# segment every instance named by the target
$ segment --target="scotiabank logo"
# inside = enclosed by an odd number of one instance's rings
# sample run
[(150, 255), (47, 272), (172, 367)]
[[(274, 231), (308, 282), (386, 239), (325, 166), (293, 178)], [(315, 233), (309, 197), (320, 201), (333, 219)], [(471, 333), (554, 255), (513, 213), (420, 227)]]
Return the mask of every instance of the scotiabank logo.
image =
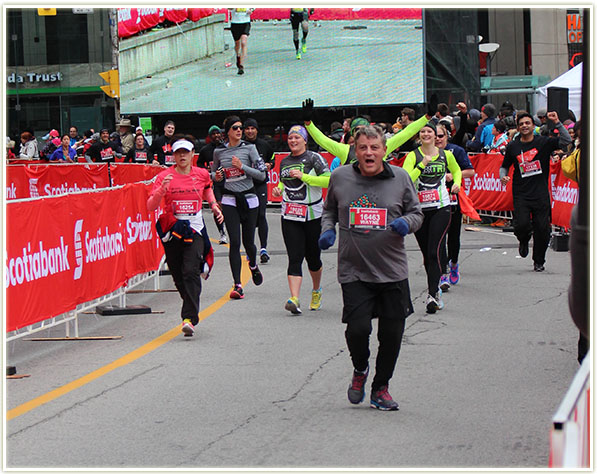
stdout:
[(74, 234), (74, 238), (75, 258), (77, 266), (74, 271), (74, 275), (73, 279), (77, 280), (81, 278), (83, 265), (82, 250), (82, 246), (81, 235), (83, 220), (81, 219), (76, 221), (75, 226)]
[(153, 236), (152, 231), (153, 222), (149, 220), (142, 220), (142, 216), (140, 212), (136, 216), (136, 220), (134, 220), (129, 216), (126, 221), (126, 225), (128, 237), (127, 238), (127, 244), (131, 244), (138, 241), (141, 242), (151, 240)]
[(110, 233), (107, 225), (105, 228), (97, 230), (95, 236), (91, 236), (89, 232), (85, 232), (85, 263), (91, 263), (113, 257), (123, 252), (124, 248), (122, 238), (122, 233), (118, 232)]
[(44, 248), (44, 242), (38, 241), (37, 247), (32, 247), (31, 242), (22, 248), (22, 255), (7, 260), (6, 267), (6, 273), (5, 284), (6, 288), (41, 279), (63, 272), (70, 270), (68, 258), (68, 245), (64, 244), (64, 237), (60, 235), (59, 244), (54, 247)]
[(29, 181), (29, 185), (30, 197), (39, 197), (38, 186), (37, 188), (38, 178), (30, 178)]

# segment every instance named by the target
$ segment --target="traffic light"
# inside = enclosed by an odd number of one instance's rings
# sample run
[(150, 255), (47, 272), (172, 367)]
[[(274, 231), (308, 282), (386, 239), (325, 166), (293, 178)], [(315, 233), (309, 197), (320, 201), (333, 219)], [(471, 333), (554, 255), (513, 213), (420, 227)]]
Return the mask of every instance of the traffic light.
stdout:
[(109, 84), (100, 87), (109, 97), (116, 98), (120, 97), (119, 84), (119, 74), (117, 69), (113, 69), (108, 71), (99, 73), (99, 75)]

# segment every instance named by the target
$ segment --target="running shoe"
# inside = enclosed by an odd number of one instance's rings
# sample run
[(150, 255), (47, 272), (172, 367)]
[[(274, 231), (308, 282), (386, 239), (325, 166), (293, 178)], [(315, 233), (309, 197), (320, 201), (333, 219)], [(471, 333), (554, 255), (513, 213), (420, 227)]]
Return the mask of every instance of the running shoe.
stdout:
[(296, 59), (299, 60), (301, 59), (301, 53), (302, 52), (298, 51), (296, 53)]
[(349, 386), (348, 391), (348, 398), (351, 404), (357, 404), (361, 403), (364, 399), (365, 395), (365, 383), (367, 379), (369, 369), (368, 366), (365, 372), (359, 372), (354, 369), (352, 380)]
[(269, 262), (270, 258), (270, 257), (266, 249), (264, 248), (263, 247), (260, 251), (260, 263), (264, 264)]
[(544, 265), (539, 263), (534, 262), (534, 271), (537, 272), (543, 272), (545, 269)]
[(450, 287), (450, 283), (448, 275), (442, 275), (440, 279), (440, 285), (439, 285), (442, 291), (446, 292), (449, 291)]
[(181, 330), (185, 337), (189, 337), (193, 336), (194, 332), (194, 327), (190, 320), (191, 319), (184, 319), (182, 323), (182, 327)]
[(249, 265), (250, 271), (251, 269), (252, 279), (253, 283), (257, 286), (261, 285), (263, 281), (263, 277), (257, 265), (256, 265), (252, 269)]
[(312, 290), (311, 300), (310, 304), (309, 309), (313, 311), (319, 310), (321, 307), (321, 305), (322, 291), (320, 287), (318, 290)]
[(521, 241), (519, 244), (519, 254), (522, 258), (526, 258), (527, 257), (529, 252), (529, 248), (528, 241), (524, 242)]
[(220, 233), (220, 237), (219, 242), (220, 245), (227, 244), (228, 242), (227, 236), (224, 230), (223, 229)]
[(459, 280), (459, 263), (453, 264), (450, 260), (449, 264), (450, 272), (449, 279), (451, 284), (454, 285), (458, 284)]
[(378, 390), (371, 394), (370, 407), (385, 411), (395, 411), (399, 410), (399, 404), (393, 400), (391, 396), (388, 391), (388, 386), (383, 386)]
[(428, 295), (427, 299), (426, 304), (427, 313), (433, 314), (438, 310), (444, 309), (444, 304), (442, 298), (442, 291), (443, 290), (439, 289), (435, 296)]
[(307, 48), (306, 43), (306, 39), (302, 40), (302, 52), (305, 53), (306, 53)]
[(298, 298), (296, 297), (290, 297), (287, 301), (285, 305), (285, 309), (293, 314), (301, 314), (302, 312), (300, 308), (300, 304)]
[(229, 296), (230, 296), (231, 299), (242, 299), (244, 298), (244, 294), (243, 289), (241, 285), (235, 285)]
[(244, 68), (241, 64), (238, 68), (237, 74), (240, 75), (244, 74)]

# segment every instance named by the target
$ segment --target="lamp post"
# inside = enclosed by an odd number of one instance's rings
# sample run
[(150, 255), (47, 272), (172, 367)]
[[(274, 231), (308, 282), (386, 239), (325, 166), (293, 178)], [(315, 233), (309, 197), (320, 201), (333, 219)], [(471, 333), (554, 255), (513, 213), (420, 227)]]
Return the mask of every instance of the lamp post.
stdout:
[[(495, 55), (495, 52), (499, 49), (500, 45), (497, 43), (482, 43), (478, 45), (479, 51), (487, 54), (486, 69), (486, 76), (491, 78), (491, 61)], [(489, 83), (488, 90), (491, 86), (491, 80), (490, 78)], [(490, 97), (488, 93), (488, 100), (490, 103)]]

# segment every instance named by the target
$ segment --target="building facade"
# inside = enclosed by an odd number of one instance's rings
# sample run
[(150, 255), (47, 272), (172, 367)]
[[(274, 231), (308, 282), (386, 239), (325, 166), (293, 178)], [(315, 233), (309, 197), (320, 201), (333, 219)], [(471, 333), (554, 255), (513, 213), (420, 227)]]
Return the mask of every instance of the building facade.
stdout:
[(52, 129), (67, 133), (71, 125), (77, 126), (80, 134), (87, 129), (114, 128), (115, 116), (115, 102), (99, 88), (106, 83), (98, 74), (112, 68), (112, 50), (108, 9), (86, 8), (74, 9), (57, 9), (54, 15), (40, 15), (37, 8), (7, 8), (5, 16), (6, 74), (5, 90), (7, 95), (6, 132), (15, 140), (23, 130), (30, 129), (39, 138)]

